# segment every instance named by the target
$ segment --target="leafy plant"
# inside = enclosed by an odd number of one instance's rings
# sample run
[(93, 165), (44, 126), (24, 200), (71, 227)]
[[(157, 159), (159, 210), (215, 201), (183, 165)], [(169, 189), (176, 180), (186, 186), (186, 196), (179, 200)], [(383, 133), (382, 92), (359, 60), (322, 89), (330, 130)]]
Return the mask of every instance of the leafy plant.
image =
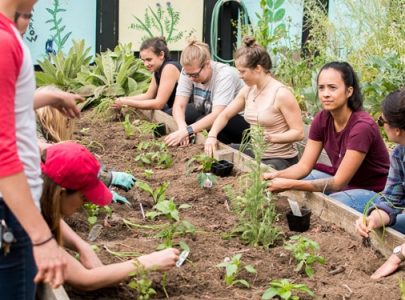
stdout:
[(194, 155), (187, 163), (185, 168), (190, 169), (191, 165), (196, 162), (200, 165), (200, 169), (204, 172), (206, 173), (211, 171), (212, 164), (218, 161), (214, 158), (203, 153), (199, 153), (201, 154)]
[(287, 300), (296, 300), (301, 299), (292, 293), (305, 293), (314, 298), (315, 294), (304, 284), (294, 284), (289, 282), (288, 279), (282, 279), (280, 280), (274, 280), (269, 283), (270, 287), (266, 290), (262, 296), (262, 300), (272, 299), (276, 296), (282, 299)]
[(66, 56), (62, 51), (58, 51), (56, 55), (51, 54), (50, 57), (38, 62), (42, 70), (35, 73), (36, 75), (36, 82), (38, 86), (44, 86), (53, 85), (65, 90), (75, 91), (80, 86), (76, 79), (78, 74), (83, 66), (87, 66), (91, 61), (92, 57), (89, 53), (91, 49), (90, 47), (86, 48), (84, 40), (77, 41), (73, 40), (73, 45)]
[(256, 273), (256, 272), (255, 268), (251, 265), (244, 265), (241, 260), (242, 255), (240, 254), (235, 254), (229, 261), (225, 261), (217, 265), (217, 267), (224, 268), (226, 270), (224, 278), (226, 285), (231, 286), (238, 284), (240, 284), (248, 288), (250, 287), (249, 283), (246, 280), (242, 279), (237, 279), (238, 276), (242, 269), (243, 269), (250, 273)]
[(169, 182), (164, 182), (159, 186), (157, 188), (153, 189), (148, 183), (141, 181), (138, 180), (135, 185), (142, 190), (150, 194), (152, 197), (155, 203), (158, 203), (166, 199), (166, 190), (167, 190), (169, 186)]
[[(266, 190), (267, 184), (262, 178), (262, 174), (261, 161), (266, 144), (262, 128), (258, 126), (252, 126), (245, 135), (244, 142), (245, 147), (249, 147), (254, 154), (254, 160), (247, 165), (251, 171), (245, 176), (241, 178), (241, 191), (234, 191), (232, 187), (227, 188), (228, 195), (239, 218), (237, 226), (232, 230), (232, 235), (239, 235), (242, 240), (249, 244), (256, 246), (261, 246), (267, 248), (274, 244), (282, 233), (274, 224), (277, 218), (275, 207), (271, 200), (271, 194)], [(247, 139), (250, 142), (247, 144)]]
[(295, 258), (298, 263), (295, 271), (299, 272), (303, 269), (308, 277), (313, 277), (314, 273), (313, 265), (316, 263), (325, 264), (325, 259), (321, 256), (316, 253), (319, 249), (319, 244), (316, 242), (303, 236), (297, 235), (290, 237), (289, 242), (285, 243), (284, 248), (292, 253), (293, 257)]
[[(173, 221), (179, 221), (179, 213), (173, 198), (169, 200), (162, 200), (158, 202), (153, 207), (156, 211), (149, 212), (145, 215), (153, 220), (156, 216), (164, 215), (168, 220)], [(191, 206), (187, 204), (183, 204), (181, 205), (180, 205), (179, 209), (183, 209), (190, 208)]]
[(154, 173), (152, 169), (145, 169), (143, 173), (145, 177), (149, 179), (152, 178), (152, 177)]
[(152, 288), (152, 281), (149, 277), (149, 273), (137, 260), (133, 260), (134, 264), (137, 269), (137, 271), (131, 273), (128, 275), (132, 278), (131, 279), (128, 285), (130, 288), (136, 290), (138, 294), (137, 299), (142, 300), (147, 300), (151, 299), (151, 296), (155, 295), (156, 291)]
[(134, 134), (134, 127), (132, 123), (130, 122), (130, 118), (129, 114), (127, 114), (125, 115), (125, 119), (122, 123), (126, 137), (129, 138), (133, 136)]
[(94, 226), (97, 222), (98, 215), (102, 212), (110, 216), (112, 215), (112, 211), (111, 207), (107, 206), (105, 206), (101, 207), (93, 203), (86, 202), (83, 206), (84, 209), (87, 215), (87, 221), (88, 223), (90, 228)]
[(217, 176), (211, 173), (205, 173), (201, 172), (197, 174), (197, 179), (198, 183), (201, 188), (210, 188), (215, 184), (217, 180)]
[[(175, 245), (173, 239), (178, 236), (184, 236), (188, 234), (194, 235), (196, 231), (195, 226), (186, 220), (182, 220), (177, 222), (171, 223), (161, 229), (159, 233), (153, 237), (158, 238), (164, 239), (162, 243), (158, 245), (157, 250), (163, 250), (161, 249), (171, 248)], [(177, 244), (179, 244), (183, 250), (189, 250), (189, 246), (183, 241), (181, 241)]]

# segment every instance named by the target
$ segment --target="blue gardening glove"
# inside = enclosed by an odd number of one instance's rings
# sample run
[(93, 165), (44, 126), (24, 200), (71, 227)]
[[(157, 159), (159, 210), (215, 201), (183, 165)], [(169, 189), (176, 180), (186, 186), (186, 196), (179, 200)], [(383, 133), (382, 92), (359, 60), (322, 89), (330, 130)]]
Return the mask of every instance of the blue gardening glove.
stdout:
[(129, 191), (134, 185), (136, 181), (135, 177), (128, 173), (124, 172), (116, 172), (112, 171), (112, 179), (111, 184), (120, 188), (126, 191)]
[(116, 203), (131, 205), (131, 204), (125, 197), (120, 195), (116, 192), (115, 191), (111, 191), (111, 192), (113, 196), (112, 201)]

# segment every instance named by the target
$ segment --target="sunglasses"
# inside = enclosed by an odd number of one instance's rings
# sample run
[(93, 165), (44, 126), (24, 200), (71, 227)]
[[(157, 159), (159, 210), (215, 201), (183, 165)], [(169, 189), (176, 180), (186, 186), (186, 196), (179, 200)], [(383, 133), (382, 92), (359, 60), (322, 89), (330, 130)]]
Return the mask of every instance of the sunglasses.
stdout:
[(384, 125), (384, 124), (388, 124), (389, 123), (385, 120), (384, 119), (381, 114), (377, 120), (377, 124), (381, 127), (385, 126)]
[(205, 62), (201, 67), (199, 71), (194, 73), (186, 73), (183, 68), (182, 72), (183, 74), (191, 78), (198, 78), (205, 65)]

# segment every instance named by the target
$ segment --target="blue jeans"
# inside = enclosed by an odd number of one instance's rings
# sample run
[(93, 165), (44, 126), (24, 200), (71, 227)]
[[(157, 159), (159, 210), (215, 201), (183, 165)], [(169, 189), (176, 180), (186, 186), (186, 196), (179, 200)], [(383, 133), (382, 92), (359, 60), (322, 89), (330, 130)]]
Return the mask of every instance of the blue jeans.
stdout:
[[(377, 194), (373, 191), (362, 189), (351, 189), (347, 190), (328, 194), (328, 196), (356, 210), (361, 213), (363, 213), (364, 209), (369, 201)], [(312, 170), (310, 174), (306, 177), (301, 180), (311, 180), (328, 178), (333, 176), (317, 170)]]
[(33, 300), (35, 297), (36, 286), (33, 280), (36, 274), (37, 270), (33, 255), (31, 241), (27, 234), (13, 214), (5, 204), (2, 198), (0, 198), (0, 218), (4, 218), (7, 225), (12, 229), (16, 242), (11, 245), (10, 252), (5, 256), (2, 248), (0, 251), (0, 298), (3, 300)]

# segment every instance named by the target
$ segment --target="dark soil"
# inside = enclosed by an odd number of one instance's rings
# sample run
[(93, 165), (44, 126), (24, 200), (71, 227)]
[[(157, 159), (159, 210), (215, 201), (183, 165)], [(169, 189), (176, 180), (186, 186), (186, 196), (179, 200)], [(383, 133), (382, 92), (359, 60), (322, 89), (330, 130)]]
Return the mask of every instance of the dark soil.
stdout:
[[(79, 122), (78, 129), (89, 128), (86, 133), (76, 132), (76, 139), (88, 146), (109, 169), (130, 172), (155, 187), (166, 181), (170, 182), (167, 195), (174, 198), (178, 206), (184, 203), (190, 204), (193, 208), (180, 211), (181, 217), (195, 225), (198, 231), (195, 236), (182, 238), (190, 245), (191, 252), (188, 261), (180, 268), (174, 268), (168, 273), (167, 290), (170, 299), (260, 299), (269, 282), (275, 279), (288, 278), (291, 282), (307, 284), (315, 293), (317, 299), (400, 299), (399, 282), (397, 274), (377, 282), (368, 278), (384, 261), (381, 255), (369, 248), (364, 247), (359, 239), (351, 236), (335, 226), (322, 221), (314, 215), (311, 216), (311, 227), (304, 235), (320, 243), (320, 254), (326, 258), (326, 265), (316, 265), (314, 278), (310, 278), (294, 271), (295, 263), (283, 246), (281, 241), (274, 247), (267, 250), (242, 244), (239, 239), (224, 239), (224, 234), (230, 231), (236, 223), (236, 217), (226, 206), (227, 199), (222, 188), (228, 184), (237, 184), (238, 171), (234, 170), (231, 177), (218, 178), (218, 182), (212, 189), (203, 189), (199, 187), (196, 178), (196, 173), (186, 174), (186, 161), (203, 150), (203, 145), (193, 145), (186, 148), (176, 148), (170, 149), (174, 159), (174, 165), (167, 169), (152, 168), (154, 172), (152, 179), (145, 179), (143, 172), (144, 168), (134, 161), (138, 137), (126, 139), (121, 123), (93, 117), (92, 113), (85, 113)], [(133, 205), (132, 209), (120, 204), (111, 204), (115, 216), (105, 224), (102, 214), (99, 218), (99, 224), (107, 225), (95, 243), (102, 249), (99, 255), (105, 264), (121, 261), (103, 249), (103, 244), (115, 251), (135, 251), (141, 253), (153, 252), (160, 241), (153, 238), (153, 234), (128, 229), (120, 219), (125, 218), (139, 224), (153, 224), (157, 222), (143, 220), (139, 207), (139, 202), (143, 203), (146, 211), (152, 206), (152, 199), (135, 187), (128, 192), (118, 191), (129, 199)], [(256, 276), (241, 272), (241, 277), (248, 280), (253, 286), (249, 289), (237, 287), (227, 287), (223, 281), (224, 270), (215, 266), (227, 257), (231, 257), (241, 252), (243, 262), (254, 266), (258, 272)], [(99, 290), (95, 292), (79, 292), (66, 285), (70, 299), (135, 299), (138, 295), (123, 282), (120, 286)], [(288, 206), (285, 199), (275, 197), (276, 206), (280, 215), (276, 225), (281, 228), (286, 238), (297, 233), (289, 231), (285, 216)], [(80, 212), (68, 219), (68, 223), (85, 239), (89, 231), (84, 212)], [(157, 292), (156, 298), (165, 299), (160, 282), (161, 274), (153, 274), (154, 286)], [(344, 272), (334, 275), (328, 272), (339, 267), (344, 267)], [(300, 299), (309, 299), (305, 294)]]

